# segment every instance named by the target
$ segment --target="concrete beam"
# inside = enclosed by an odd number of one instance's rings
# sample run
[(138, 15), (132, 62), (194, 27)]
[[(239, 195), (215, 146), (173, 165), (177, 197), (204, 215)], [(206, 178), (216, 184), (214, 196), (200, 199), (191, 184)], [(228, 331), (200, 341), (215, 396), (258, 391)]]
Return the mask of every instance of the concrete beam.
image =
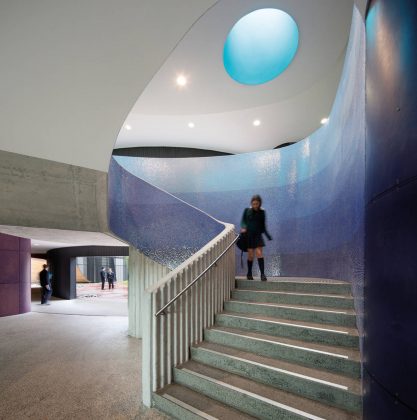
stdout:
[(104, 172), (8, 152), (0, 151), (0, 224), (5, 225), (97, 232), (108, 232), (107, 215), (107, 174)]

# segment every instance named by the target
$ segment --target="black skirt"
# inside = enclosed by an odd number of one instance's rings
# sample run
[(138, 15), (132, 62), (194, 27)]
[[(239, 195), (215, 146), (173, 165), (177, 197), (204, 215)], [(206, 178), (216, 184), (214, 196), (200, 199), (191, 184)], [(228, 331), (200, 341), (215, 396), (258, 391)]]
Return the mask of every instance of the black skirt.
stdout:
[(248, 248), (253, 249), (260, 247), (264, 247), (265, 245), (263, 238), (261, 233), (253, 232), (248, 232)]

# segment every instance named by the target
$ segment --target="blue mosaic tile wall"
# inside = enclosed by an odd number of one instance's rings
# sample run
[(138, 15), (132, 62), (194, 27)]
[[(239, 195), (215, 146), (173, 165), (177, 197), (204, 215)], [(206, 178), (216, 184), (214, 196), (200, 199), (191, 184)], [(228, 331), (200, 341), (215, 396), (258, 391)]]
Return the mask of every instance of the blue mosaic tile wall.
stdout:
[[(248, 206), (252, 194), (261, 194), (267, 215), (268, 229), (273, 237), (273, 241), (267, 242), (264, 250), (267, 276), (297, 276), (339, 279), (352, 282), (358, 313), (363, 315), (363, 282), (364, 264), (363, 253), (364, 219), (364, 101), (365, 49), (364, 24), (359, 12), (355, 9), (343, 73), (331, 114), (329, 123), (305, 139), (284, 149), (219, 157), (170, 159), (152, 158), (116, 157), (117, 162), (132, 174), (171, 193), (222, 221), (235, 224), (238, 230), (243, 209)], [(244, 274), (238, 257), (236, 270), (238, 274)]]
[(110, 166), (108, 179), (109, 201), (109, 227), (118, 236), (134, 246), (147, 256), (155, 261), (172, 269), (179, 265), (221, 232), (225, 226), (206, 214), (171, 195), (151, 185), (126, 171), (112, 158)]

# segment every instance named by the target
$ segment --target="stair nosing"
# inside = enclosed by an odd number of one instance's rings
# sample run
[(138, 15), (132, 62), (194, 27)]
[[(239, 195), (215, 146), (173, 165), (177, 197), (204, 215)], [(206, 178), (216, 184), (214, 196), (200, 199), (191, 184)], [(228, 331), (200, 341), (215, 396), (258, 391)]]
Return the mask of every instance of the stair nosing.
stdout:
[(304, 347), (291, 344), (285, 343), (279, 341), (275, 341), (262, 338), (255, 337), (244, 334), (247, 331), (242, 331), (242, 334), (240, 334), (228, 331), (216, 329), (217, 328), (212, 328), (211, 331), (219, 331), (220, 333), (243, 337), (257, 341), (288, 347), (311, 352), (335, 357), (340, 358), (346, 360), (350, 360), (355, 361), (355, 360), (346, 355), (329, 352), (324, 351), (315, 349), (308, 347)]
[(214, 417), (192, 406), (187, 403), (176, 398), (165, 392), (162, 394), (157, 394), (160, 396), (167, 399), (168, 400), (188, 411), (201, 417), (207, 420), (220, 420), (216, 417)]
[(202, 347), (194, 347), (204, 351), (212, 353), (233, 359), (256, 366), (257, 366), (277, 372), (303, 379), (311, 382), (318, 383), (336, 388), (342, 390), (353, 392), (347, 386), (338, 384), (309, 376), (290, 371), (272, 366), (270, 366), (257, 362), (246, 359), (232, 355), (220, 352)]
[(233, 302), (231, 303), (238, 303), (250, 305), (256, 305), (268, 307), (284, 308), (289, 309), (295, 309), (305, 311), (319, 312), (344, 315), (353, 316), (357, 315), (353, 312), (340, 311), (324, 309), (317, 309), (320, 308), (326, 308), (324, 307), (316, 307), (318, 308), (312, 306), (308, 307), (302, 307), (289, 305), (272, 303), (258, 302), (252, 302), (242, 301), (231, 299), (225, 303)]
[(354, 298), (350, 295), (337, 295), (325, 294), (303, 293), (296, 292), (280, 291), (270, 290), (248, 289), (236, 288), (232, 291), (234, 292), (238, 291), (255, 293), (279, 294), (292, 295), (300, 296), (321, 297), (328, 297), (342, 299), (348, 299), (352, 300)]
[(299, 410), (293, 407), (283, 404), (260, 395), (246, 390), (216, 379), (210, 377), (186, 368), (178, 368), (185, 372), (223, 387), (247, 396), (253, 398), (281, 409), (283, 409), (307, 418), (313, 420), (325, 420), (324, 418), (316, 416), (307, 412)]
[(244, 316), (246, 314), (231, 314), (226, 312), (223, 312), (216, 315), (219, 316), (226, 316), (236, 318), (241, 318), (246, 319), (273, 324), (279, 325), (292, 326), (298, 328), (305, 328), (318, 331), (329, 332), (339, 334), (346, 336), (356, 337), (358, 336), (350, 333), (350, 332), (317, 327), (307, 325), (284, 322), (274, 320), (255, 318)]
[[(351, 286), (351, 283), (347, 282), (339, 281), (333, 281), (329, 279), (324, 279), (324, 281), (311, 281), (289, 280), (277, 280), (276, 281), (274, 277), (272, 277), (268, 279), (269, 283), (288, 283), (305, 284), (324, 285), (322, 284), (329, 285), (336, 285)], [(260, 282), (260, 280), (249, 280), (246, 278), (242, 276), (243, 277), (235, 277), (235, 280), (243, 281)]]

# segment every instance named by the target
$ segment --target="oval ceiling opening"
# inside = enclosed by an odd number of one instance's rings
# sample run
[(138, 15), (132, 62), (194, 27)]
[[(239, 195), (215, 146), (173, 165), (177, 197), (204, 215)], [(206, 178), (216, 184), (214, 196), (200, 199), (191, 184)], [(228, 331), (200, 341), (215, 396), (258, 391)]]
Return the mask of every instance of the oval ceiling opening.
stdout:
[(298, 47), (299, 35), (297, 24), (291, 16), (282, 10), (270, 8), (265, 8), (254, 11), (242, 17), (232, 28), (228, 35), (224, 46), (223, 57), (224, 66), (230, 77), (241, 84), (252, 85), (262, 84), (272, 80), (282, 73), (289, 66), (295, 55)]

